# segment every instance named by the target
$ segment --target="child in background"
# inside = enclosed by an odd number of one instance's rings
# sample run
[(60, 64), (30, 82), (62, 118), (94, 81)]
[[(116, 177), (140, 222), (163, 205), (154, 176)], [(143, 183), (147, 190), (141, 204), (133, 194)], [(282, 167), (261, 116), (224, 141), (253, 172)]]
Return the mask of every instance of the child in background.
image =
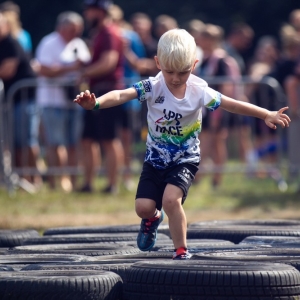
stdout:
[(194, 38), (186, 31), (182, 29), (174, 29), (166, 32), (159, 40), (157, 54), (154, 58), (157, 66), (160, 71), (157, 76), (138, 82), (128, 89), (112, 91), (98, 98), (88, 90), (77, 95), (74, 101), (87, 110), (102, 109), (122, 104), (136, 98), (141, 102), (147, 101), (148, 109), (148, 131), (146, 155), (136, 194), (135, 209), (138, 216), (142, 218), (140, 230), (137, 239), (137, 245), (141, 251), (150, 251), (155, 244), (158, 226), (163, 220), (165, 211), (169, 220), (169, 227), (175, 250), (172, 259), (189, 259), (191, 256), (187, 249), (186, 235), (187, 225), (185, 213), (182, 206), (186, 198), (200, 162), (200, 143), (198, 136), (201, 130), (202, 115), (201, 111), (203, 106), (212, 112), (219, 107), (233, 113), (256, 117), (264, 120), (267, 126), (276, 130), (276, 124), (285, 127), (289, 126), (290, 119), (284, 112), (288, 107), (282, 108), (278, 111), (270, 111), (248, 103), (232, 99), (210, 88), (205, 81), (192, 74), (197, 62), (197, 50)]

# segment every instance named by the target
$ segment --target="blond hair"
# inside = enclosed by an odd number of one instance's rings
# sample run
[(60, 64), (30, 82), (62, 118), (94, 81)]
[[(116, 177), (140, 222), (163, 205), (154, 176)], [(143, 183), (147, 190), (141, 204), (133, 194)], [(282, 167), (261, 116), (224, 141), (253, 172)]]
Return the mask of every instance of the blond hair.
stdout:
[(158, 43), (157, 55), (160, 65), (165, 68), (169, 68), (173, 70), (184, 71), (192, 67), (196, 59), (197, 55), (197, 49), (196, 45), (195, 40), (186, 30), (182, 29), (172, 29), (163, 34), (160, 39)]

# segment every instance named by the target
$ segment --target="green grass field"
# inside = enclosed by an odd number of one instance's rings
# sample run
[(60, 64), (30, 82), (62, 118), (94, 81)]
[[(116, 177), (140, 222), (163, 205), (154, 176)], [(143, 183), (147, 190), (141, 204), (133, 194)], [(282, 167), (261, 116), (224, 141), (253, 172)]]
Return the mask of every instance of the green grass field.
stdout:
[[(32, 195), (20, 189), (16, 190), (15, 197), (10, 197), (5, 189), (0, 189), (0, 228), (33, 228), (41, 231), (46, 228), (60, 226), (75, 226), (117, 224), (138, 224), (139, 220), (134, 211), (134, 204), (135, 190), (129, 193), (121, 185), (119, 194), (114, 196), (101, 194), (99, 191), (104, 184), (104, 177), (99, 177), (95, 185), (95, 192), (91, 194), (65, 193), (61, 190), (49, 191), (46, 183), (38, 193)], [(226, 174), (221, 185), (216, 191), (211, 188), (209, 176), (204, 177), (201, 182), (192, 186), (184, 206), (187, 216), (188, 222), (192, 222), (204, 220), (231, 219), (264, 219), (283, 218), (300, 219), (300, 194), (296, 193), (296, 183), (292, 184), (285, 193), (280, 192), (274, 180), (267, 178), (248, 178), (242, 174)], [(134, 177), (136, 184), (139, 177)]]

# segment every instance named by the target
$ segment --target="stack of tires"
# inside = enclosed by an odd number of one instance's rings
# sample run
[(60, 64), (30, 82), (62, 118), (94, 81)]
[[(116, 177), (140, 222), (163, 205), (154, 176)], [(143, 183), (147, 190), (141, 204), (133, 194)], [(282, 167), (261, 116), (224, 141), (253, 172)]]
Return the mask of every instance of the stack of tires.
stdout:
[(0, 300), (17, 299), (40, 300), (65, 299), (80, 300), (85, 299), (142, 300), (186, 300), (191, 299), (224, 300), (243, 300), (300, 299), (300, 221), (292, 220), (242, 220), (238, 221), (220, 221), (200, 222), (189, 224), (187, 234), (189, 250), (193, 255), (191, 260), (172, 261), (173, 244), (167, 224), (160, 226), (156, 244), (151, 252), (141, 252), (136, 246), (136, 237), (140, 225), (48, 228), (41, 237), (36, 230), (0, 230)]

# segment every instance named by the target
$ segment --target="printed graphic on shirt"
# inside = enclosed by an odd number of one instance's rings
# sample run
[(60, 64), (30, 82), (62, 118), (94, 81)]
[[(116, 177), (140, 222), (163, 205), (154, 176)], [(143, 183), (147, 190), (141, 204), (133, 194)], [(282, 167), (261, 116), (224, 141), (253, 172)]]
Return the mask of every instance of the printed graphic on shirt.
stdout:
[(200, 119), (191, 124), (183, 127), (181, 123), (182, 115), (178, 113), (164, 109), (163, 112), (164, 116), (155, 121), (155, 128), (149, 126), (149, 136), (152, 142), (148, 144), (146, 156), (146, 160), (151, 162), (156, 168), (164, 168), (182, 161), (189, 162), (199, 162), (199, 157), (198, 148), (195, 144), (201, 129), (201, 124)]
[(143, 80), (139, 82), (134, 84), (133, 86), (136, 90), (138, 94), (138, 100), (141, 102), (146, 101), (146, 93), (147, 93), (151, 92), (152, 88), (150, 80)]
[(221, 94), (217, 92), (215, 96), (215, 98), (213, 98), (210, 102), (205, 105), (205, 106), (208, 110), (213, 111), (215, 110), (220, 106), (221, 102), (221, 96), (222, 96)]
[(164, 103), (165, 99), (165, 97), (163, 96), (159, 96), (155, 101), (155, 103), (160, 103), (160, 104)]
[(201, 107), (207, 107), (211, 112), (220, 106), (221, 100), (221, 94), (214, 90), (208, 87), (206, 82), (192, 74), (187, 82), (188, 97), (178, 101), (169, 91), (163, 79), (163, 75), (160, 73), (154, 78), (150, 77), (149, 80), (145, 80), (135, 84), (134, 87), (137, 90), (139, 101), (147, 101), (148, 111), (147, 119), (148, 125), (147, 147), (146, 151), (145, 160), (152, 164), (155, 168), (162, 169), (181, 163), (199, 163), (200, 159), (200, 142), (198, 136), (201, 131), (202, 121)]

